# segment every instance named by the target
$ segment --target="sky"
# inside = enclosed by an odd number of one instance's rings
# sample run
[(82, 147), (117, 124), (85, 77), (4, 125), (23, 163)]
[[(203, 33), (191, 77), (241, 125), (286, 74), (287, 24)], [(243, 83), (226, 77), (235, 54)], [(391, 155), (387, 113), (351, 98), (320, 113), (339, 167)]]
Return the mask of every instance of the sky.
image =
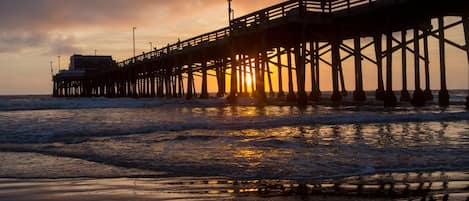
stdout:
[[(62, 69), (68, 67), (69, 57), (73, 54), (94, 54), (96, 49), (98, 55), (112, 55), (117, 62), (132, 56), (132, 27), (137, 27), (136, 34), (136, 42), (137, 52), (149, 51), (151, 41), (155, 47), (160, 47), (178, 40), (182, 40), (227, 26), (227, 2), (223, 0), (90, 0), (0, 0), (0, 95), (33, 94), (51, 94), (51, 81), (50, 62), (53, 61), (53, 68), (56, 73), (58, 66), (58, 56), (61, 56), (60, 63)], [(448, 46), (448, 87), (454, 89), (467, 88), (468, 72), (468, 67), (466, 54)], [(237, 17), (273, 4), (281, 2), (283, 0), (233, 0), (233, 7)], [(437, 40), (430, 40), (432, 78), (433, 88), (438, 89), (439, 85)], [(367, 81), (376, 79), (376, 69), (370, 64), (364, 64), (365, 89), (376, 89), (376, 83)], [(347, 86), (353, 90), (353, 59), (344, 63)], [(448, 35), (464, 45), (462, 30), (458, 27), (453, 30), (448, 31)], [(324, 70), (323, 86), (325, 91), (330, 89), (330, 74), (326, 66), (321, 66)], [(401, 72), (396, 69), (395, 89), (399, 89), (401, 80), (396, 75)], [(215, 81), (211, 79), (209, 90), (216, 91)], [(448, 22), (455, 19), (447, 19)]]

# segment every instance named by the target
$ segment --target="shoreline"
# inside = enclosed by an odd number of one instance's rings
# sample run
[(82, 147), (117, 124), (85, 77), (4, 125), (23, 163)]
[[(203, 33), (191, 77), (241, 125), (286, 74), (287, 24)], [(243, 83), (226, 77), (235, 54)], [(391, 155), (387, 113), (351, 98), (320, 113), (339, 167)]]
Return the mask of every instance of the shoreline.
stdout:
[(379, 174), (362, 177), (348, 177), (341, 180), (331, 180), (313, 183), (298, 183), (288, 180), (233, 180), (216, 177), (180, 177), (158, 178), (103, 178), (99, 179), (93, 178), (38, 179), (12, 179), (0, 178), (0, 200), (64, 200), (171, 200), (176, 198), (187, 200), (309, 200), (353, 200), (362, 201), (401, 200), (430, 198), (440, 200), (447, 198), (464, 201), (469, 195), (469, 173), (464, 171), (451, 172)]
[[(14, 153), (2, 152), (2, 154), (12, 154), (12, 158), (18, 154), (23, 154), (26, 158), (34, 156), (35, 160), (42, 161), (55, 160), (51, 163), (56, 166), (65, 167), (69, 166), (75, 168), (67, 172), (59, 172), (59, 174), (68, 174), (81, 169), (86, 169), (91, 172), (98, 170), (105, 170), (105, 172), (95, 174), (116, 174), (105, 177), (86, 175), (74, 177), (68, 177), (58, 175), (54, 178), (39, 177), (35, 178), (19, 178), (0, 176), (0, 200), (26, 200), (30, 201), (43, 200), (53, 201), (66, 199), (70, 201), (79, 200), (170, 200), (176, 198), (187, 200), (284, 200), (288, 201), (305, 200), (347, 200), (368, 201), (395, 200), (411, 198), (433, 198), (441, 201), (446, 195), (453, 200), (460, 200), (464, 201), (469, 194), (469, 170), (437, 171), (410, 171), (379, 173), (374, 173), (336, 178), (294, 180), (290, 179), (263, 179), (259, 178), (245, 179), (237, 179), (218, 176), (171, 176), (164, 173), (149, 175), (150, 170), (143, 174), (147, 170), (130, 169), (77, 159), (30, 153)], [(55, 168), (46, 162), (25, 167), (22, 171), (44, 172), (48, 176), (53, 175), (50, 171)], [(23, 161), (26, 165), (32, 162)], [(15, 166), (22, 166), (21, 162)]]

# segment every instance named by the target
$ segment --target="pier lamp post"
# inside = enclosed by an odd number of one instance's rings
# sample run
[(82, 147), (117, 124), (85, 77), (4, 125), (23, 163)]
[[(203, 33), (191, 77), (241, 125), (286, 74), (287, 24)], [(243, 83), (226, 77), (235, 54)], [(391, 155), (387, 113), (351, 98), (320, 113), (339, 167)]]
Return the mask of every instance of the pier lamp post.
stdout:
[(153, 43), (151, 42), (149, 42), (150, 46), (150, 51), (154, 50), (153, 49)]
[(232, 10), (231, 5), (232, 0), (228, 0), (228, 14), (229, 24), (231, 28), (232, 13), (234, 11)]
[(53, 61), (50, 61), (50, 65), (51, 75), (53, 78)]

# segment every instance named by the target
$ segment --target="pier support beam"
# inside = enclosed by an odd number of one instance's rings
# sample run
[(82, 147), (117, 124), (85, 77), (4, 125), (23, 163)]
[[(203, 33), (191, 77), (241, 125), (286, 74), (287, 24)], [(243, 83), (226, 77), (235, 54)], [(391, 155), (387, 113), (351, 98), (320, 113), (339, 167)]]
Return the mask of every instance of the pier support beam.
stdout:
[(401, 36), (402, 40), (401, 41), (402, 45), (401, 49), (402, 59), (401, 58), (402, 64), (402, 89), (400, 97), (400, 101), (403, 102), (409, 102), (411, 99), (408, 89), (407, 74), (407, 40), (406, 38), (407, 32), (408, 31), (404, 30), (401, 32)]
[(167, 87), (166, 88), (166, 96), (167, 98), (171, 98), (173, 97), (172, 92), (173, 90), (172, 89), (171, 72), (170, 67), (169, 67), (165, 69), (167, 71), (165, 72), (166, 76), (165, 78), (166, 82), (165, 83)]
[(320, 88), (320, 57), (319, 46), (319, 42), (315, 42), (316, 49), (315, 50), (315, 63), (316, 67), (315, 69), (316, 83), (315, 87), (316, 87), (317, 98), (316, 101), (320, 100), (321, 98), (321, 93), (322, 95)]
[(345, 80), (343, 72), (343, 67), (342, 62), (340, 62), (339, 69), (340, 82), (341, 86), (341, 92), (343, 96), (348, 96), (348, 93), (345, 86)]
[(202, 63), (202, 82), (201, 93), (200, 98), (203, 99), (207, 99), (209, 98), (208, 89), (208, 83), (207, 70), (208, 72), (207, 65), (207, 61), (204, 60)]
[(238, 96), (243, 96), (245, 95), (243, 90), (244, 88), (244, 81), (245, 77), (243, 76), (244, 66), (245, 66), (244, 59), (244, 54), (240, 54), (239, 57), (239, 63), (238, 78), (238, 89), (239, 91)]
[(132, 78), (132, 95), (133, 97), (137, 97), (138, 96), (137, 91), (137, 74), (134, 69), (131, 70)]
[(439, 93), (439, 105), (443, 107), (445, 107), (449, 105), (449, 93), (447, 89), (446, 78), (446, 53), (445, 44), (444, 17), (440, 17), (438, 18), (439, 38), (439, 46), (440, 66), (440, 85), (441, 85)]
[[(465, 35), (466, 45), (465, 47), (468, 59), (468, 63), (469, 61), (469, 17), (467, 16), (463, 16), (463, 21), (464, 31)], [(469, 94), (466, 99), (466, 109), (468, 109), (469, 111)], [(469, 76), (468, 74), (468, 79), (469, 79)]]
[[(269, 63), (267, 56), (267, 53), (265, 53), (265, 59), (264, 63), (266, 67), (268, 81), (269, 87), (269, 95), (271, 98), (275, 97), (275, 92), (274, 94), (273, 88), (271, 71)], [(247, 89), (246, 87), (246, 91), (247, 93)]]
[(189, 70), (188, 68), (187, 84), (187, 88), (186, 99), (189, 100), (193, 98), (193, 86), (194, 82), (193, 81), (193, 77), (192, 64), (189, 64), (188, 66)]
[(318, 64), (316, 63), (320, 61), (316, 60), (316, 50), (319, 48), (317, 43), (312, 41), (310, 43), (310, 56), (311, 74), (311, 93), (309, 98), (314, 101), (317, 101), (319, 98), (320, 94), (318, 93), (317, 86), (316, 86), (318, 82), (317, 83), (316, 70)]
[(334, 102), (340, 102), (342, 99), (342, 95), (339, 90), (339, 70), (341, 61), (340, 54), (340, 42), (338, 41), (333, 41), (331, 46), (332, 56), (332, 71), (333, 89), (333, 93), (330, 99)]
[(280, 46), (279, 48), (278, 46), (277, 50), (277, 54), (278, 72), (278, 87), (279, 89), (277, 98), (281, 99), (285, 97), (285, 94), (283, 90), (283, 83), (282, 68), (283, 70), (281, 55), (282, 55)]
[(162, 96), (163, 98), (163, 91), (162, 93), (163, 89), (162, 82), (161, 74), (161, 70), (160, 69), (157, 73), (156, 80), (156, 86), (157, 84), (156, 89), (157, 97), (161, 98)]
[(433, 97), (430, 85), (430, 66), (429, 53), (428, 38), (428, 34), (429, 30), (425, 28), (424, 33), (424, 39), (423, 37), (424, 43), (424, 48), (425, 66), (425, 89), (424, 93), (425, 97), (425, 100), (432, 101), (433, 99)]
[(305, 66), (306, 60), (306, 42), (300, 42), (295, 48), (295, 53), (296, 73), (297, 78), (298, 98), (298, 105), (301, 106), (306, 106), (307, 104), (307, 95), (305, 89), (305, 74), (306, 64)]
[[(148, 70), (146, 79), (147, 81), (147, 95), (148, 97), (152, 96), (152, 90), (151, 92), (152, 87), (151, 82), (151, 72), (149, 71)], [(113, 91), (114, 87), (111, 88), (111, 93), (113, 93)]]
[(178, 76), (176, 72), (174, 72), (174, 75), (172, 77), (173, 95), (173, 97), (179, 97), (178, 94)]
[(53, 91), (52, 95), (53, 97), (57, 97), (58, 96), (57, 93), (58, 95), (57, 90), (57, 82), (55, 78), (53, 80)]
[[(178, 97), (182, 98), (184, 95), (183, 77), (182, 72), (182, 66), (179, 66), (177, 75), (178, 83), (177, 82), (178, 86)], [(152, 84), (154, 81), (155, 80), (152, 80)], [(153, 75), (152, 78), (154, 77)]]
[(217, 97), (223, 97), (225, 94), (225, 84), (224, 82), (225, 74), (223, 62), (222, 60), (218, 60), (220, 61), (216, 61), (216, 72), (217, 82), (218, 88)]
[(256, 69), (256, 93), (256, 99), (259, 104), (263, 104), (265, 103), (267, 99), (265, 91), (265, 71), (266, 67), (264, 62), (267, 58), (267, 54), (265, 52), (264, 48), (262, 48), (261, 52), (256, 55), (255, 67)]
[(151, 96), (154, 97), (156, 96), (155, 85), (155, 76), (154, 72), (151, 72), (151, 81), (150, 79), (151, 85)]
[[(126, 96), (132, 96), (132, 87), (131, 82), (132, 78), (130, 70), (126, 70), (123, 72), (125, 72), (126, 92)], [(86, 97), (89, 93), (88, 85), (87, 84), (83, 87), (85, 87), (85, 95)]]
[(355, 70), (355, 90), (353, 94), (353, 97), (354, 101), (361, 102), (366, 101), (366, 95), (364, 91), (363, 84), (362, 62), (361, 45), (361, 41), (359, 36), (354, 38), (354, 50)]
[(221, 81), (221, 85), (220, 87), (221, 91), (219, 95), (220, 97), (225, 96), (226, 92), (226, 76), (227, 72), (225, 71), (227, 71), (226, 58), (223, 58), (221, 61), (220, 66), (221, 64), (221, 72), (222, 74), (220, 75)]
[(384, 102), (384, 106), (387, 107), (392, 107), (396, 106), (397, 100), (393, 91), (393, 82), (392, 77), (393, 79), (392, 72), (392, 53), (393, 55), (392, 46), (392, 32), (388, 32), (386, 38), (386, 50), (387, 48), (386, 55), (386, 92)]
[(425, 95), (423, 91), (421, 90), (420, 77), (420, 58), (419, 29), (415, 27), (414, 32), (414, 55), (415, 75), (415, 90), (413, 95), (412, 104), (415, 106), (424, 106), (425, 104)]
[(254, 97), (257, 92), (256, 88), (256, 79), (255, 81), (256, 75), (254, 71), (256, 70), (254, 70), (255, 68), (252, 63), (253, 63), (252, 58), (253, 57), (247, 57), (249, 58), (248, 63), (249, 70), (250, 70), (251, 82), (250, 82), (252, 94), (251, 92), (252, 97), (253, 95)]
[(247, 66), (246, 57), (245, 55), (241, 55), (241, 59), (242, 59), (241, 61), (243, 77), (242, 82), (244, 90), (244, 93), (241, 94), (244, 96), (249, 96), (248, 88), (247, 77)]
[(296, 97), (293, 86), (293, 77), (292, 60), (292, 54), (291, 49), (292, 48), (288, 47), (286, 53), (287, 51), (288, 73), (288, 85), (289, 89), (287, 97), (287, 101), (292, 102), (296, 101)]
[(376, 91), (376, 99), (379, 100), (383, 100), (385, 95), (384, 87), (383, 74), (382, 54), (382, 36), (380, 35), (374, 37), (374, 41), (375, 51), (377, 63), (377, 68), (378, 88)]
[(229, 101), (232, 105), (233, 104), (237, 102), (237, 66), (236, 55), (234, 54), (232, 54), (231, 59), (231, 75), (230, 94), (228, 98), (228, 103)]

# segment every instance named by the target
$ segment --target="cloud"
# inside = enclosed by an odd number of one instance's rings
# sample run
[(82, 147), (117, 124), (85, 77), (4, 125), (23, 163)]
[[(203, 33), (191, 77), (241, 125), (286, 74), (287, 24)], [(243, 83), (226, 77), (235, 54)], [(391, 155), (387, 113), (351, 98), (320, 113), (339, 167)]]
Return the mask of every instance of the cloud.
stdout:
[(9, 52), (18, 52), (26, 48), (27, 47), (36, 47), (40, 45), (44, 44), (45, 41), (47, 41), (47, 35), (43, 33), (39, 33), (35, 32), (34, 33), (28, 32), (4, 32), (0, 33), (0, 53)]
[[(215, 7), (223, 8), (228, 3), (224, 0), (118, 0), (0, 0), (0, 26), (3, 29), (18, 30), (45, 29), (64, 29), (73, 27), (94, 26), (103, 28), (108, 27), (123, 26), (127, 27), (131, 24), (136, 24), (150, 22), (157, 22), (164, 25), (176, 20), (199, 13), (204, 13), (207, 18), (212, 18), (210, 10)], [(258, 9), (271, 4), (280, 2), (282, 0), (264, 0), (260, 1), (244, 0), (234, 0), (233, 5), (237, 14), (240, 14), (253, 11), (253, 9)]]
[(60, 35), (52, 38), (49, 38), (48, 43), (48, 47), (49, 51), (45, 54), (52, 55), (60, 55), (62, 54), (69, 55), (73, 54), (78, 53), (82, 50), (78, 47), (76, 38), (73, 36), (64, 36)]
[(60, 35), (56, 36), (43, 32), (2, 32), (0, 35), (0, 53), (20, 53), (27, 50), (37, 49), (41, 49), (45, 55), (68, 54), (78, 52), (81, 50), (77, 47), (75, 38), (72, 36), (66, 36)]
[(194, 11), (206, 9), (215, 4), (218, 0), (172, 0), (170, 1), (164, 0), (73, 0), (0, 0), (0, 27), (13, 30), (46, 29), (63, 29), (76, 27), (91, 26), (104, 27), (124, 25), (136, 24), (148, 21), (175, 19), (184, 16), (189, 15)]
[[(86, 0), (0, 0), (0, 41), (0, 53), (17, 53), (33, 48), (42, 48), (46, 54), (65, 54), (79, 52), (81, 46), (93, 46), (99, 40), (105, 40), (110, 37), (117, 37), (127, 34), (131, 26), (139, 26), (139, 35), (145, 35), (138, 39), (159, 41), (163, 43), (169, 43), (179, 37), (185, 38), (208, 32), (225, 25), (226, 0)], [(236, 11), (237, 16), (244, 14), (281, 1), (282, 0), (265, 0), (261, 1), (243, 0), (233, 0), (233, 7)], [(100, 37), (90, 40), (90, 35)], [(89, 35), (85, 40), (83, 35)], [(101, 37), (106, 34), (106, 38)]]

